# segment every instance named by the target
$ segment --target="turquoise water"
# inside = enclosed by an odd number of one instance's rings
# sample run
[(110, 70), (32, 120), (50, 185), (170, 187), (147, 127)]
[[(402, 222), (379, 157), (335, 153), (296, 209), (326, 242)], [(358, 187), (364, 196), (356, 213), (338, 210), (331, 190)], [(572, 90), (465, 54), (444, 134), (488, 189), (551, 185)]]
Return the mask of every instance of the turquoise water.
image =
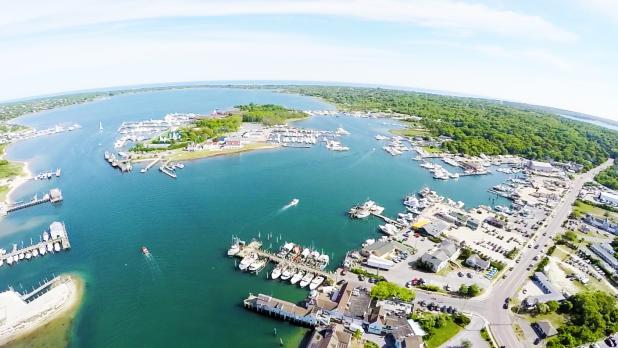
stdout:
[[(393, 216), (402, 209), (401, 197), (428, 184), (440, 193), (465, 202), (468, 207), (490, 203), (486, 189), (506, 179), (502, 174), (462, 178), (457, 181), (437, 182), (408, 155), (393, 157), (384, 152), (373, 136), (387, 133), (389, 127), (379, 120), (332, 117), (316, 117), (296, 123), (300, 126), (333, 130), (341, 126), (353, 134), (341, 139), (352, 151), (341, 153), (329, 152), (322, 145), (311, 149), (275, 149), (188, 162), (175, 181), (157, 172), (121, 174), (111, 169), (103, 160), (103, 152), (112, 147), (118, 125), (123, 121), (156, 118), (170, 112), (206, 112), (249, 102), (279, 104), (300, 109), (334, 108), (316, 99), (266, 91), (212, 88), (127, 95), (24, 117), (18, 122), (40, 128), (65, 122), (82, 124), (82, 130), (32, 140), (11, 146), (8, 151), (8, 158), (28, 161), (32, 172), (59, 167), (63, 169), (61, 178), (50, 182), (29, 182), (16, 192), (14, 200), (27, 199), (58, 185), (66, 200), (59, 206), (43, 205), (15, 213), (0, 222), (0, 246), (8, 248), (11, 243), (36, 239), (52, 220), (65, 221), (72, 244), (72, 251), (0, 269), (0, 288), (28, 289), (52, 273), (79, 272), (87, 280), (85, 301), (72, 332), (72, 347), (99, 347), (236, 346), (269, 347), (278, 346), (280, 336), (289, 347), (297, 345), (304, 330), (243, 310), (241, 302), (248, 294), (261, 292), (293, 301), (301, 300), (308, 292), (299, 288), (266, 279), (266, 271), (257, 276), (234, 270), (234, 261), (224, 256), (233, 234), (248, 239), (269, 233), (287, 240), (318, 248), (332, 256), (331, 268), (335, 267), (348, 249), (357, 248), (364, 239), (376, 236), (377, 220), (351, 221), (344, 214), (350, 206), (370, 198), (385, 206), (385, 214)], [(154, 254), (150, 262), (139, 251), (143, 244)], [(281, 209), (294, 197), (301, 199), (299, 205), (285, 210)], [(99, 120), (106, 130), (99, 135)], [(278, 336), (272, 336), (273, 328), (277, 328)]]

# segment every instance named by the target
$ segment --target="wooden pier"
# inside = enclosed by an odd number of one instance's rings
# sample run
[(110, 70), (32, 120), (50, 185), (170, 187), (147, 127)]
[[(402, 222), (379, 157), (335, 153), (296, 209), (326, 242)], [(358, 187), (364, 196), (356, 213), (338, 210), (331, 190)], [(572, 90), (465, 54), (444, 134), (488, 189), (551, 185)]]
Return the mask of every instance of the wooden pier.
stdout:
[(375, 216), (383, 220), (387, 223), (392, 224), (400, 228), (402, 228), (406, 227), (406, 226), (397, 221), (387, 217), (381, 214), (371, 213), (371, 215)]
[(260, 257), (267, 258), (268, 260), (278, 264), (282, 263), (283, 264), (289, 265), (304, 271), (313, 273), (325, 277), (325, 279), (329, 279), (334, 280), (335, 274), (331, 272), (324, 271), (317, 268), (280, 257), (273, 253), (266, 251), (260, 249), (262, 243), (255, 241), (250, 243), (242, 249), (239, 253), (234, 255), (240, 258), (244, 258), (244, 257), (254, 253)]
[(63, 198), (61, 190), (57, 188), (53, 188), (48, 194), (46, 194), (41, 198), (34, 198), (30, 201), (23, 203), (13, 205), (6, 208), (2, 213), (5, 215), (12, 212), (23, 209), (38, 205), (44, 203), (50, 202), (53, 203), (62, 202)]
[[(2, 264), (6, 264), (11, 266), (23, 261), (31, 261), (37, 258), (44, 256), (48, 253), (55, 253), (54, 245), (59, 244), (61, 250), (67, 250), (71, 248), (71, 246), (64, 223), (54, 222), (50, 227), (49, 233), (50, 237), (47, 241), (43, 240), (38, 243), (23, 247), (14, 251), (7, 252), (6, 254), (0, 256), (0, 260)], [(31, 253), (35, 250), (39, 250), (45, 247), (46, 253), (44, 254), (40, 254), (36, 257), (32, 256), (29, 260), (25, 258), (19, 259), (19, 255), (24, 254)], [(11, 262), (8, 261), (10, 258)]]

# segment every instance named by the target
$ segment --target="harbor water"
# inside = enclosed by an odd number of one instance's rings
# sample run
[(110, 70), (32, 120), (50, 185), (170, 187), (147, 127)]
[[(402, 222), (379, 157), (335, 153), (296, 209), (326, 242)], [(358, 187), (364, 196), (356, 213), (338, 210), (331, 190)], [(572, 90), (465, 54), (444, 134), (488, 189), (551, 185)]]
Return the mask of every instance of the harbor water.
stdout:
[[(340, 263), (347, 250), (359, 247), (364, 240), (378, 236), (377, 225), (381, 222), (374, 218), (363, 221), (349, 219), (345, 214), (352, 205), (371, 199), (386, 207), (384, 214), (393, 217), (403, 210), (401, 198), (428, 185), (442, 195), (465, 202), (467, 207), (491, 203), (495, 198), (486, 190), (508, 178), (505, 174), (497, 173), (438, 182), (413, 159), (413, 152), (394, 157), (382, 150), (383, 143), (373, 139), (376, 134), (388, 135), (388, 129), (397, 127), (389, 120), (318, 116), (294, 123), (302, 127), (330, 130), (342, 127), (352, 133), (339, 139), (350, 151), (333, 153), (320, 144), (308, 149), (284, 148), (258, 151), (186, 162), (176, 181), (154, 170), (142, 175), (138, 166), (132, 173), (124, 174), (112, 169), (103, 159), (104, 151), (113, 149), (118, 127), (123, 121), (161, 118), (167, 113), (180, 112), (209, 113), (215, 108), (223, 109), (246, 103), (272, 103), (298, 109), (331, 109), (335, 108), (317, 99), (262, 90), (209, 88), (129, 94), (23, 117), (17, 122), (37, 128), (77, 123), (83, 128), (70, 132), (32, 139), (12, 145), (7, 152), (8, 159), (28, 161), (32, 173), (62, 167), (62, 177), (52, 181), (30, 181), (13, 194), (13, 200), (28, 200), (35, 194), (57, 187), (62, 190), (64, 201), (57, 205), (45, 204), (16, 212), (0, 220), (0, 247), (10, 249), (13, 243), (36, 241), (53, 220), (65, 221), (72, 250), (10, 267), (0, 266), (0, 288), (12, 287), (25, 292), (53, 273), (71, 272), (82, 275), (86, 284), (83, 304), (70, 332), (71, 347), (142, 347), (234, 346), (277, 347), (281, 338), (286, 346), (296, 347), (306, 331), (243, 309), (242, 300), (250, 293), (264, 293), (295, 302), (307, 296), (307, 290), (267, 279), (268, 267), (256, 276), (234, 270), (234, 259), (225, 256), (233, 235), (248, 240), (261, 236), (266, 248), (279, 246), (275, 239), (311, 246), (331, 256), (331, 270)], [(283, 208), (294, 198), (301, 200), (297, 206)], [(145, 257), (139, 249), (148, 246), (152, 257)], [(495, 204), (505, 204), (504, 199), (497, 199)]]

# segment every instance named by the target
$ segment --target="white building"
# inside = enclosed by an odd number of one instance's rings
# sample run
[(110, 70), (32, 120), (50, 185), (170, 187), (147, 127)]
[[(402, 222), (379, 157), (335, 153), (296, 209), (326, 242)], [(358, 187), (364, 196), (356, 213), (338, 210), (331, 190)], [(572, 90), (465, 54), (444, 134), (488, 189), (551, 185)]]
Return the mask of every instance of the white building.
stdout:
[(545, 162), (541, 162), (537, 161), (529, 160), (527, 164), (527, 167), (531, 170), (541, 172), (554, 172), (555, 168), (549, 163)]
[(52, 239), (58, 239), (64, 236), (65, 234), (65, 229), (63, 224), (59, 222), (55, 221), (50, 225), (49, 229), (50, 235)]
[(600, 192), (598, 198), (600, 202), (607, 203), (614, 205), (618, 205), (618, 195), (610, 192)]
[(420, 261), (427, 265), (433, 272), (438, 272), (447, 265), (449, 261), (456, 259), (460, 255), (460, 250), (454, 242), (446, 240), (441, 243), (439, 247), (422, 255)]

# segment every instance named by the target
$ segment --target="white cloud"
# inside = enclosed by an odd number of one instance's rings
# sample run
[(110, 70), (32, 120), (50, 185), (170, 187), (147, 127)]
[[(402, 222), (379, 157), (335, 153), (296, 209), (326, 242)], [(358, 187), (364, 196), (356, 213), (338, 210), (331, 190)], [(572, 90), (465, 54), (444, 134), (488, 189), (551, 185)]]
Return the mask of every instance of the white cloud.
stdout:
[(167, 1), (159, 0), (109, 0), (105, 1), (87, 0), (69, 0), (41, 1), (25, 0), (11, 2), (3, 7), (0, 13), (0, 34), (9, 35), (71, 27), (114, 22), (156, 18), (193, 16), (202, 17), (236, 15), (294, 14), (309, 15), (322, 15), (352, 17), (376, 21), (403, 22), (430, 28), (438, 28), (450, 30), (456, 33), (488, 33), (516, 37), (564, 42), (576, 39), (576, 35), (555, 25), (540, 17), (511, 11), (493, 9), (484, 5), (452, 0), (303, 0), (290, 1), (276, 0), (257, 1), (245, 0), (216, 0), (210, 1), (188, 0)]

